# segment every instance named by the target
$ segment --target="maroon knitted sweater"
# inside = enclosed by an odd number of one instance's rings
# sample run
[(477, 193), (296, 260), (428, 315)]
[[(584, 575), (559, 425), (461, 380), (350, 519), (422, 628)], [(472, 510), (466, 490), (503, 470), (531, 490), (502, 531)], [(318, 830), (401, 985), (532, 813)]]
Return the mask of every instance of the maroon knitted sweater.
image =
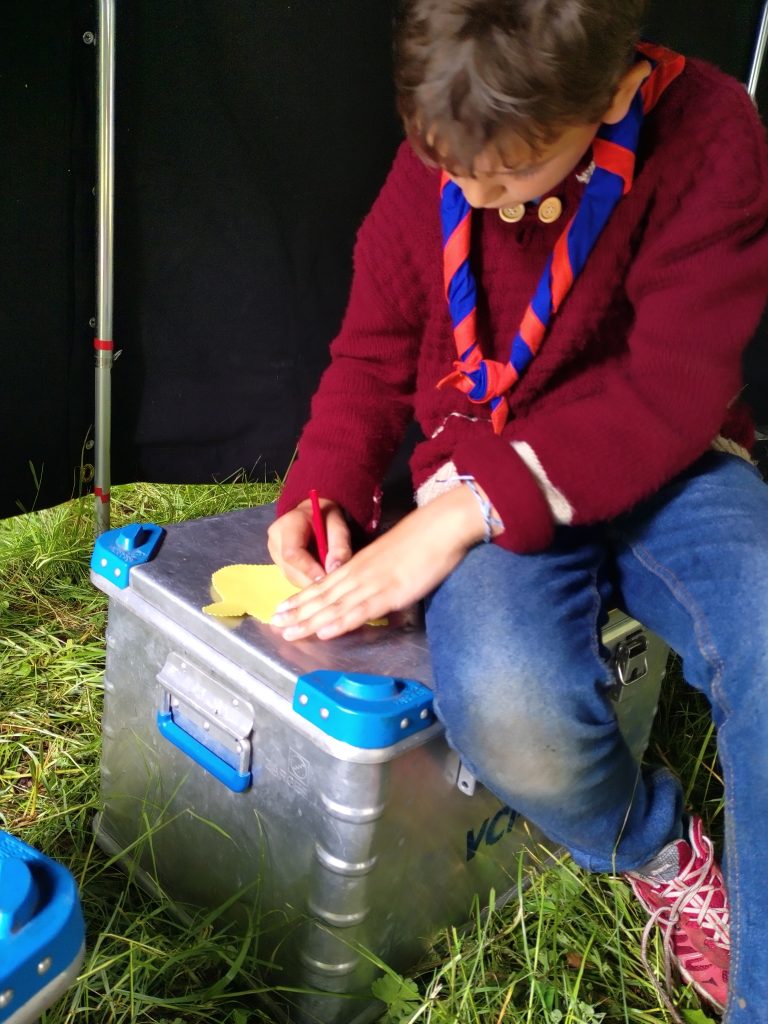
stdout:
[[(307, 496), (310, 486), (339, 503), (358, 523), (369, 528), (376, 523), (379, 485), (411, 419), (415, 417), (426, 439), (415, 448), (410, 467), (420, 504), (454, 484), (456, 473), (473, 475), (491, 499), (506, 528), (496, 542), (516, 552), (540, 551), (550, 543), (556, 524), (587, 524), (611, 519), (652, 494), (706, 451), (719, 433), (748, 447), (753, 437), (749, 417), (739, 402), (742, 352), (754, 331), (768, 295), (768, 157), (764, 130), (742, 85), (708, 65), (692, 59), (644, 123), (634, 187), (620, 202), (551, 326), (539, 354), (511, 393), (511, 418), (499, 437), (492, 432), (487, 406), (474, 405), (452, 388), (437, 390), (436, 383), (450, 371), (455, 349), (443, 286), (438, 171), (425, 167), (405, 143), (357, 239), (352, 290), (341, 331), (331, 346), (332, 361), (322, 379), (277, 509), (283, 514)], [(575, 171), (556, 191), (565, 209), (556, 224), (541, 224), (533, 203), (519, 223), (504, 223), (494, 209), (474, 212), (472, 258), (479, 285), (479, 332), (485, 356), (507, 361), (512, 339), (555, 242), (586, 187)]]

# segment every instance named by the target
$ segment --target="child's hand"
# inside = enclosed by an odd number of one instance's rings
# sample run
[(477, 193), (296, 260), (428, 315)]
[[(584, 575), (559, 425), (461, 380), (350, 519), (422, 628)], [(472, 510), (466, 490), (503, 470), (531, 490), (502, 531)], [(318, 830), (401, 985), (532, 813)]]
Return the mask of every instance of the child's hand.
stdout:
[(325, 566), (321, 566), (309, 549), (314, 546), (314, 534), (312, 524), (311, 502), (308, 498), (291, 511), (278, 518), (268, 529), (268, 549), (271, 557), (291, 582), (302, 588), (323, 578), (325, 573), (349, 561), (352, 556), (349, 530), (339, 506), (326, 499), (319, 499), (323, 512), (328, 542), (328, 553)]
[(281, 630), (285, 640), (301, 639), (316, 634), (321, 640), (339, 636), (394, 610), (400, 610), (425, 596), (447, 577), (465, 555), (466, 551), (483, 537), (483, 518), (477, 502), (467, 487), (461, 486), (436, 499), (428, 505), (411, 513), (344, 564), (281, 605), (271, 623)]

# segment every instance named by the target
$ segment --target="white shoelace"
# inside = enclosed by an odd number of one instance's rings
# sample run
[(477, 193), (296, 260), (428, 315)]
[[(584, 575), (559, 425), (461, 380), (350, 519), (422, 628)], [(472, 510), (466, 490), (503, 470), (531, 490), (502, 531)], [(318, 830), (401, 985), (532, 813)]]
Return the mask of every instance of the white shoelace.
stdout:
[[(692, 868), (694, 857), (676, 878), (664, 884), (666, 896), (676, 894), (672, 906), (662, 906), (651, 913), (643, 931), (641, 946), (641, 956), (647, 972), (661, 1000), (676, 1024), (685, 1024), (677, 1012), (670, 998), (672, 988), (672, 964), (673, 960), (672, 941), (675, 926), (679, 921), (684, 910), (689, 911), (696, 922), (703, 928), (706, 919), (707, 929), (714, 931), (714, 940), (718, 946), (727, 950), (729, 938), (729, 910), (727, 904), (720, 908), (711, 906), (715, 894), (719, 892), (718, 887), (704, 884), (714, 862), (714, 849), (708, 837), (701, 836), (706, 850), (706, 858), (699, 867)], [(658, 924), (663, 934), (664, 987), (658, 980), (649, 960), (648, 949), (652, 930)]]

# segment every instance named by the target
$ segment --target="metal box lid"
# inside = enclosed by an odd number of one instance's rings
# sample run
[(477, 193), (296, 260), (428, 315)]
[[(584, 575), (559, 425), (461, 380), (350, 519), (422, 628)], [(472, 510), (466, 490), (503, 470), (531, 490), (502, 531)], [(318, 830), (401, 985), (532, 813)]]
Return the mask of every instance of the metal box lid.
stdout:
[(431, 687), (431, 667), (424, 630), (391, 619), (389, 627), (364, 627), (343, 637), (327, 641), (313, 639), (285, 642), (274, 628), (251, 617), (219, 619), (203, 613), (202, 607), (217, 599), (211, 588), (211, 575), (222, 566), (243, 563), (266, 564), (271, 561), (267, 548), (267, 529), (275, 516), (273, 504), (170, 525), (154, 557), (145, 563), (131, 566), (126, 587), (120, 587), (94, 572), (92, 581), (113, 600), (139, 608), (136, 601), (160, 612), (239, 667), (255, 675), (291, 701), (298, 678), (310, 672), (326, 670), (414, 679)]

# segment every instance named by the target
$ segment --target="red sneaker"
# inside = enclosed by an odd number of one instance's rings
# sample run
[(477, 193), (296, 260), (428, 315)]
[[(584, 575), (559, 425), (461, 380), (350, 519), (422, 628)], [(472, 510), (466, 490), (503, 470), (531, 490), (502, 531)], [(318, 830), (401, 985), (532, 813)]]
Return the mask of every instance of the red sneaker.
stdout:
[[(644, 963), (655, 981), (647, 956), (647, 946), (653, 926), (658, 924), (663, 934), (665, 977), (668, 992), (672, 990), (671, 965), (675, 965), (685, 982), (690, 983), (700, 997), (720, 1011), (724, 1009), (727, 998), (730, 953), (729, 930), (729, 905), (721, 870), (715, 862), (711, 840), (704, 834), (700, 817), (691, 817), (689, 824), (689, 837), (670, 844), (653, 861), (664, 866), (648, 874), (627, 873), (627, 878), (635, 894), (651, 915), (643, 933), (642, 952)], [(666, 995), (655, 982), (668, 1006)]]

